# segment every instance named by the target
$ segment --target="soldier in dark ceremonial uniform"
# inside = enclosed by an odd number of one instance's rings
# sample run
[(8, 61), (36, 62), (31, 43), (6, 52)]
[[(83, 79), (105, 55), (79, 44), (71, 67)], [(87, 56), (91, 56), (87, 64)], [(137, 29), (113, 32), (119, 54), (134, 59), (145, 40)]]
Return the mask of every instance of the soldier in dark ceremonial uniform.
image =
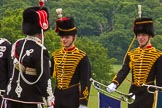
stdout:
[(7, 84), (7, 83), (9, 79), (9, 73), (11, 70), (11, 64), (10, 66), (11, 58), (11, 44), (8, 40), (4, 38), (0, 38), (0, 106), (2, 101), (2, 96), (5, 91)]
[[(50, 70), (49, 63), (50, 61), (48, 52), (46, 48), (43, 44), (44, 38), (44, 31), (47, 31), (49, 27), (49, 21), (48, 23), (49, 16), (48, 11), (46, 7), (30, 7), (26, 9), (25, 9), (23, 13), (22, 32), (28, 37), (17, 40), (13, 45), (12, 48), (13, 68), (12, 75), (8, 84), (4, 97), (4, 101), (8, 100), (8, 104), (10, 108), (42, 108), (43, 104), (45, 104), (49, 107), (52, 108), (52, 107), (54, 103), (54, 97), (52, 91)], [(6, 103), (5, 106), (6, 108)]]
[(90, 63), (87, 54), (83, 51), (79, 49), (74, 45), (74, 41), (76, 40), (77, 36), (77, 29), (75, 25), (74, 26), (74, 21), (73, 17), (64, 17), (62, 18), (58, 18), (56, 22), (56, 31), (60, 37), (63, 47), (60, 49), (53, 52), (51, 60), (52, 71), (53, 75), (56, 79), (56, 85), (54, 93), (55, 99), (55, 108), (87, 108), (88, 101), (90, 90), (90, 84), (91, 70)]
[[(117, 87), (119, 87), (128, 74), (131, 69), (132, 75), (132, 83), (129, 92), (134, 93), (136, 98), (133, 104), (129, 104), (128, 107), (129, 108), (152, 108), (153, 100), (153, 94), (148, 92), (147, 89), (147, 87), (141, 85), (146, 84), (153, 85), (162, 86), (162, 52), (152, 46), (151, 41), (151, 40), (154, 36), (153, 21), (151, 18), (137, 18), (134, 22), (134, 32), (136, 36), (137, 40), (139, 44), (139, 47), (132, 50), (127, 53), (127, 56), (123, 65), (121, 69), (113, 79), (111, 84), (110, 84), (107, 89), (110, 93), (111, 92), (115, 91)], [(156, 82), (155, 80), (156, 78)]]

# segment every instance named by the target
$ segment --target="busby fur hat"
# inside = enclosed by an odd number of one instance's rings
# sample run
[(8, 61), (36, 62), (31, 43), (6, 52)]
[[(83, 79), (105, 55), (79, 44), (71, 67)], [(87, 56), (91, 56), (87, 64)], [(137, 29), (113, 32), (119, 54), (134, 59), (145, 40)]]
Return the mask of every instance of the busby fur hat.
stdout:
[(74, 18), (72, 17), (65, 17), (61, 18), (58, 18), (56, 21), (55, 33), (56, 31), (60, 37), (61, 36), (76, 35), (77, 33), (77, 29), (74, 23)]
[(134, 30), (133, 30), (136, 36), (138, 35), (136, 34), (143, 33), (147, 34), (153, 37), (154, 35), (153, 21), (152, 18), (137, 18), (134, 22)]
[(43, 31), (47, 31), (49, 28), (49, 16), (48, 9), (45, 7), (41, 7), (37, 6), (35, 7), (30, 7), (24, 10), (23, 15), (22, 30), (23, 33), (27, 35), (34, 35), (38, 33), (41, 33), (41, 29), (43, 29)]

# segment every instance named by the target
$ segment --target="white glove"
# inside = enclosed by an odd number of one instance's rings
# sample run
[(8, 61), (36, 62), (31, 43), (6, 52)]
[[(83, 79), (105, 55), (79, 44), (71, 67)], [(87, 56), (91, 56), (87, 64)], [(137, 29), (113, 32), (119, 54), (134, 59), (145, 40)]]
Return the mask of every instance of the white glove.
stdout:
[(84, 105), (80, 105), (79, 108), (86, 108), (88, 107)]
[(116, 89), (117, 85), (113, 83), (111, 83), (111, 84), (107, 86), (107, 91), (111, 93), (112, 92), (116, 91)]
[(47, 98), (43, 98), (44, 104), (47, 108), (54, 108), (54, 103), (55, 99), (54, 96), (48, 96)]

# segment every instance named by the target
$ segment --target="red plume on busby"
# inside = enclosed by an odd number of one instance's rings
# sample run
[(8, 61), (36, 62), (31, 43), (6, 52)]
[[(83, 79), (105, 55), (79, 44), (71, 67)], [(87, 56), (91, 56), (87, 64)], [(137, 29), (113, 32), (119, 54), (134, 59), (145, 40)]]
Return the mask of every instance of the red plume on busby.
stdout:
[(60, 8), (58, 9), (56, 9), (56, 11), (58, 15), (58, 19), (56, 21), (55, 30), (56, 34), (57, 32), (59, 36), (62, 36), (75, 35), (77, 34), (77, 29), (74, 23), (74, 18), (72, 17), (62, 17), (62, 9)]
[(49, 27), (49, 16), (48, 9), (45, 7), (41, 7), (37, 6), (35, 7), (30, 7), (24, 10), (23, 15), (22, 30), (24, 34), (29, 35), (34, 35), (38, 33), (41, 33), (41, 29), (43, 29), (43, 31), (47, 31)]
[(138, 35), (136, 34), (143, 33), (147, 34), (153, 37), (154, 35), (153, 22), (152, 18), (137, 18), (134, 22), (134, 29), (133, 30), (136, 36)]
[[(45, 5), (45, 0), (39, 0), (38, 4), (41, 8), (42, 7)], [(48, 0), (46, 0), (46, 1), (47, 1)]]
[(42, 7), (44, 6), (44, 0), (39, 0), (38, 5)]

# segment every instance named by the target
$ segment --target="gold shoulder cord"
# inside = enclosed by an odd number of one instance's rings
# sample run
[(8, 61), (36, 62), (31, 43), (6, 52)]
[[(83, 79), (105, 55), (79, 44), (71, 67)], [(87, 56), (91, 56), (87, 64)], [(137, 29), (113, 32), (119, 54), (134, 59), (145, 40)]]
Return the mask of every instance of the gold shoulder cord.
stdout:
[[(136, 37), (135, 34), (131, 42), (125, 55), (123, 60), (123, 64), (124, 64), (127, 54), (130, 50), (131, 49)], [(128, 77), (126, 77), (126, 80), (131, 83), (131, 80), (128, 79)]]
[(124, 64), (127, 54), (130, 50), (131, 49), (136, 37), (135, 35), (133, 38), (133, 39), (130, 44), (127, 50), (127, 52), (126, 52), (123, 60), (123, 64)]
[[(136, 37), (135, 34), (128, 48), (127, 52), (126, 52), (123, 60), (123, 64), (124, 64), (127, 54), (130, 50), (131, 49)], [(138, 15), (140, 19), (142, 14), (141, 7), (143, 6), (139, 5), (138, 6)], [(128, 79), (128, 77), (126, 77), (126, 80), (130, 82), (131, 84), (131, 80)]]
[[(124, 64), (127, 54), (130, 50), (131, 49), (136, 37), (137, 36), (134, 36), (128, 48), (126, 53), (125, 54), (122, 65)], [(117, 85), (119, 85), (118, 81), (115, 80), (116, 76), (117, 78), (117, 73), (113, 79), (113, 81), (117, 83)], [(131, 80), (128, 79), (128, 77), (125, 77), (127, 78), (125, 79), (131, 83)]]

